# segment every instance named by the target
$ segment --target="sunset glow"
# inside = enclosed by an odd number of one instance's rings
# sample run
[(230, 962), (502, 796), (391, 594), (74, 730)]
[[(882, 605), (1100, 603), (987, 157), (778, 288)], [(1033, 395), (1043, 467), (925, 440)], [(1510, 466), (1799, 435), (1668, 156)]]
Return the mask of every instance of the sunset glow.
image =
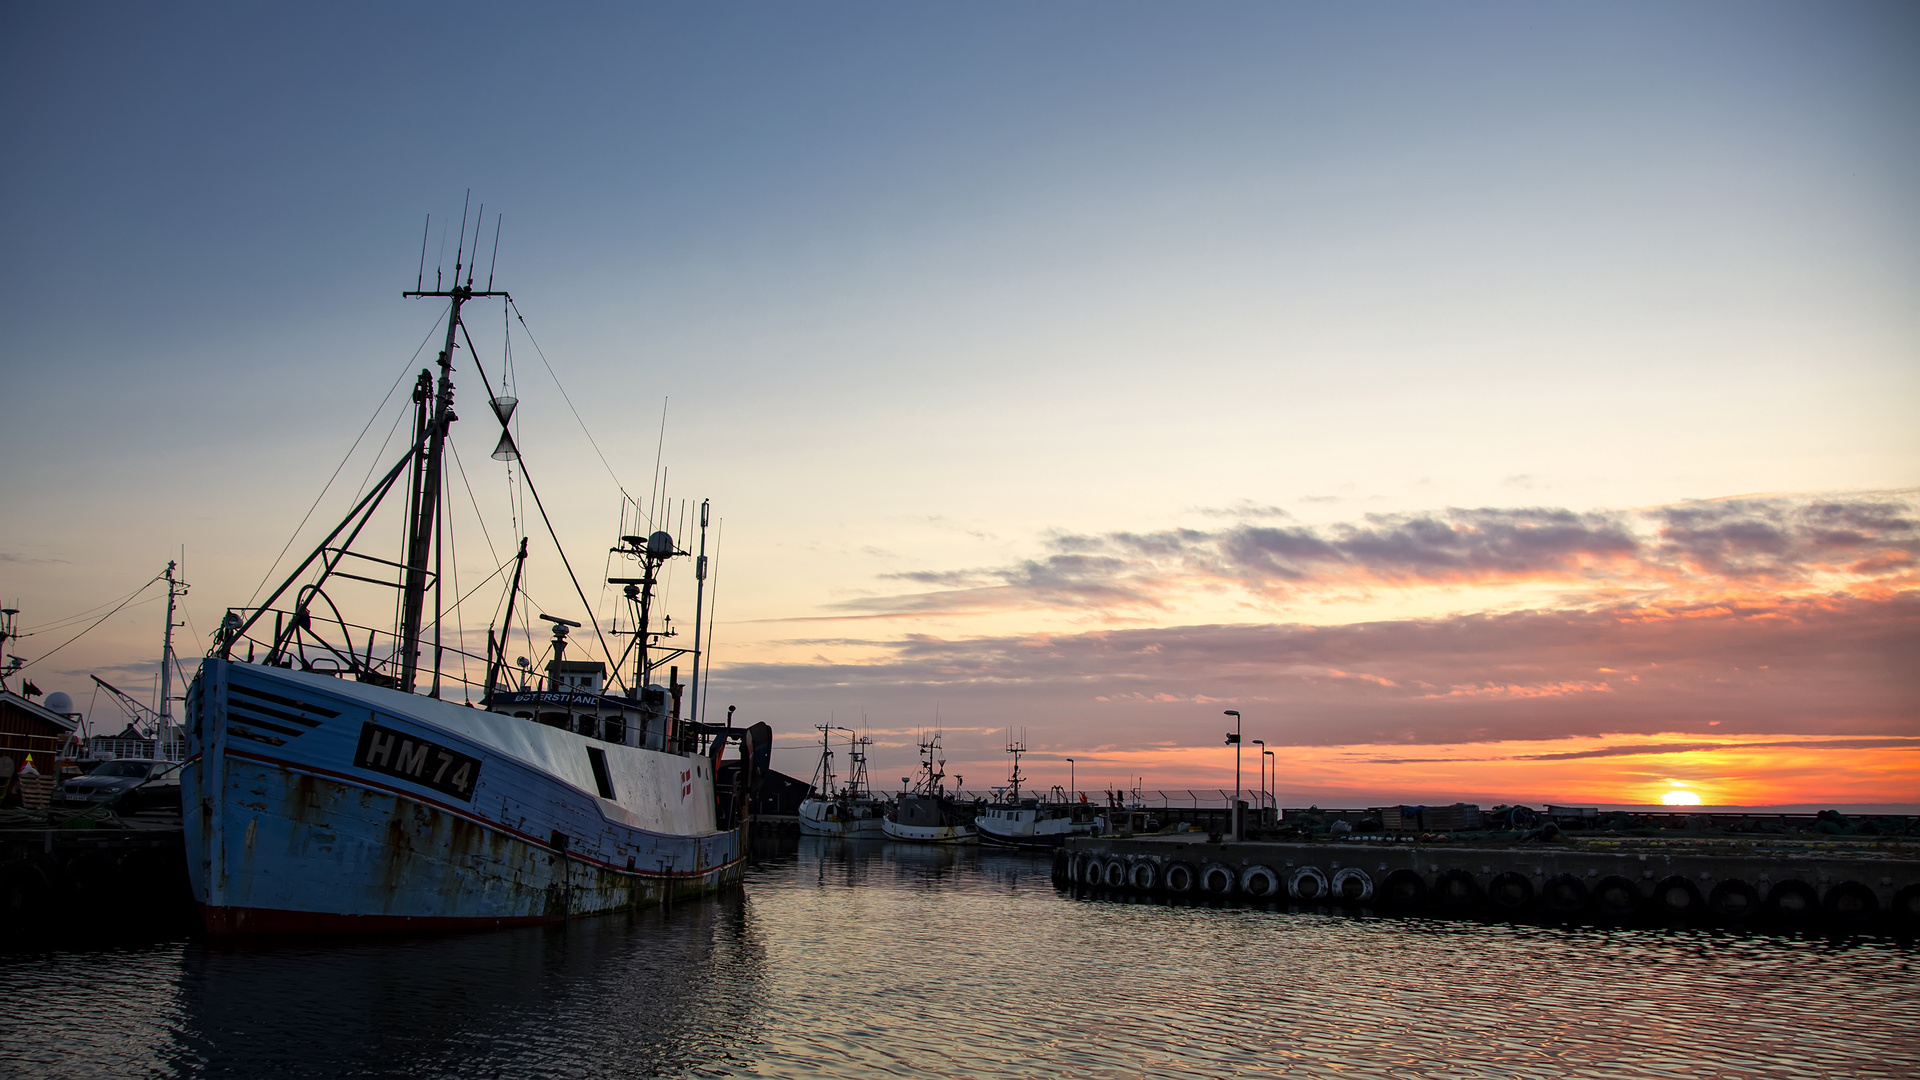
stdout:
[[(1909, 803), (1920, 786), (1920, 737), (1885, 738), (1729, 736), (1706, 739), (1659, 735), (1633, 738), (1593, 737), (1411, 746), (1392, 744), (1275, 747), (1278, 776), (1272, 784), (1285, 805), (1422, 804), (1456, 801), (1578, 805), (1666, 805), (1895, 804)], [(1213, 746), (1072, 749), (1039, 742), (1031, 728), (1024, 769), (1040, 786), (1069, 783), (1064, 757), (1076, 758), (1074, 776), (1082, 790), (1142, 788), (1174, 797), (1190, 792), (1216, 799), (1233, 784), (1234, 756), (1230, 748)], [(1001, 782), (1006, 769), (1002, 732), (947, 728), (948, 771), (965, 775), (969, 788)], [(913, 747), (912, 733), (877, 732), (876, 741), (903, 754)], [(1251, 751), (1242, 757), (1244, 785), (1257, 787), (1258, 760)], [(1683, 789), (1671, 783), (1676, 771), (1692, 776)]]
[[(1245, 5), (776, 6), (632, 5), (559, 29), (528, 9), (465, 24), (397, 6), (373, 33), (330, 6), (275, 6), (244, 22), (162, 6), (10, 5), (9, 155), (0, 426), (0, 594), (24, 632), (4, 646), (38, 688), (65, 692), (107, 732), (128, 722), (91, 675), (155, 704), (162, 619), (149, 594), (62, 646), (175, 559), (188, 583), (175, 640), (185, 678), (230, 608), (260, 601), (392, 465), (441, 312), (400, 292), (477, 262), (468, 211), (486, 207), (486, 271), (514, 304), (476, 301), (463, 321), (444, 552), (434, 556), (435, 640), (484, 658), (495, 630), (538, 671), (552, 646), (540, 614), (579, 623), (572, 658), (612, 658), (632, 639), (607, 548), (625, 530), (688, 532), (711, 498), (710, 576), (677, 557), (661, 571), (656, 623), (705, 651), (696, 696), (777, 731), (776, 770), (811, 777), (820, 723), (874, 729), (874, 776), (913, 772), (916, 727), (944, 725), (953, 772), (980, 789), (1006, 777), (1003, 728), (1023, 729), (1045, 783), (1103, 785), (1218, 791), (1234, 781), (1222, 710), (1271, 749), (1290, 803), (1920, 804), (1920, 394), (1913, 6), (1538, 5), (1524, 9)], [(440, 76), (393, 51), (446, 37), (435, 55), (530, 58), (490, 66), (481, 96), (424, 128), (399, 102), (436, 100)], [(349, 621), (385, 632), (397, 620), (389, 583), (362, 581)], [(488, 389), (514, 397), (514, 460), (495, 459)], [(398, 508), (358, 535), (369, 557), (400, 558)], [(108, 265), (141, 282), (103, 308), (93, 290)], [(496, 626), (516, 578), (515, 627)]]

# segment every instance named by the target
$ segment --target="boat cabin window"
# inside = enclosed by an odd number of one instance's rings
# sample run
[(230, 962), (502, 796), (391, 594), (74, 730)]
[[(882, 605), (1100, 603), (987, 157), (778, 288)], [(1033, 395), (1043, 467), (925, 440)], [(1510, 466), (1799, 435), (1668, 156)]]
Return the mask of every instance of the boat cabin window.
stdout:
[(614, 800), (616, 796), (611, 781), (610, 773), (604, 751), (597, 747), (588, 747), (587, 753), (598, 793), (602, 799)]
[(569, 728), (569, 718), (567, 714), (562, 712), (547, 712), (539, 714), (539, 722), (548, 726), (563, 728)]

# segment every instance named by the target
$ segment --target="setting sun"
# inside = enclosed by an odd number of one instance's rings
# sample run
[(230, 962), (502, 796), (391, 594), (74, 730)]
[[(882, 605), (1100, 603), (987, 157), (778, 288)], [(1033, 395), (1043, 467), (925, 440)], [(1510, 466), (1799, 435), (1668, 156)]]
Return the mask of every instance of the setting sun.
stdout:
[(1665, 793), (1661, 800), (1664, 805), (1677, 806), (1693, 806), (1702, 804), (1699, 794), (1690, 791), (1675, 789)]

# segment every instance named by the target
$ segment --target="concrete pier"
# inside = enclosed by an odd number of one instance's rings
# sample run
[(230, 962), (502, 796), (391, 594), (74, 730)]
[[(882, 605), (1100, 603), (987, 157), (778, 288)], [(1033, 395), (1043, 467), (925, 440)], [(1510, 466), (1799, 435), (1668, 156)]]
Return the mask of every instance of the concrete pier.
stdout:
[(115, 934), (185, 933), (197, 924), (186, 875), (183, 839), (178, 815), (160, 815), (160, 819), (114, 820), (111, 827), (77, 828), (50, 823), (36, 827), (18, 822), (0, 829), (0, 910), (11, 942), (51, 933)]
[(1054, 882), (1063, 889), (1099, 890), (1169, 899), (1346, 907), (1384, 912), (1580, 918), (1607, 922), (1647, 917), (1738, 925), (1759, 922), (1920, 930), (1920, 860), (1912, 846), (1851, 843), (1734, 846), (1649, 842), (1565, 842), (1477, 846), (1399, 841), (1209, 842), (1203, 833), (1133, 837), (1075, 837), (1055, 856)]

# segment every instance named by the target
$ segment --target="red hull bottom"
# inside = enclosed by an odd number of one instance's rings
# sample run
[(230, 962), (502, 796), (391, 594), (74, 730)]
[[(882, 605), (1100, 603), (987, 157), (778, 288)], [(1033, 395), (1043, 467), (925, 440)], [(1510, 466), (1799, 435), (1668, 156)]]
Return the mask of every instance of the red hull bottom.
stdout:
[(199, 905), (202, 923), (209, 936), (218, 937), (270, 935), (315, 935), (465, 932), (564, 922), (564, 916), (478, 917), (424, 917), (377, 915), (351, 915), (274, 909)]

